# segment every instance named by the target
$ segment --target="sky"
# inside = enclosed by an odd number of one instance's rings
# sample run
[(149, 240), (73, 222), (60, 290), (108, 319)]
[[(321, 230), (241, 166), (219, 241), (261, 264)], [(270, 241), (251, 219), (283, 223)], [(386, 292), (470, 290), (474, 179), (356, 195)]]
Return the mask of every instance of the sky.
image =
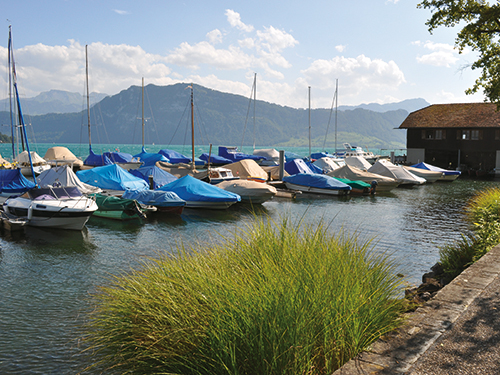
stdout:
[(266, 0), (239, 1), (205, 0), (21, 0), (11, 1), (1, 0), (4, 36), (0, 38), (1, 98), (8, 97), (8, 31), (11, 24), (18, 85), (21, 95), (28, 98), (53, 89), (85, 94), (85, 46), (88, 45), (89, 76), (90, 91), (113, 95), (134, 85), (140, 87), (143, 76), (145, 84), (169, 85), (181, 82), (198, 84), (215, 90), (250, 97), (255, 74), (257, 100), (298, 108), (332, 108), (338, 81), (338, 105), (382, 104), (421, 98), (432, 104), (484, 101), (482, 93), (472, 96), (464, 94), (481, 73), (468, 67), (476, 60), (475, 52), (465, 50), (461, 55), (453, 46), (459, 28), (440, 28), (430, 34), (425, 23), (431, 15), (430, 11), (417, 8), (418, 1), (404, 0)]

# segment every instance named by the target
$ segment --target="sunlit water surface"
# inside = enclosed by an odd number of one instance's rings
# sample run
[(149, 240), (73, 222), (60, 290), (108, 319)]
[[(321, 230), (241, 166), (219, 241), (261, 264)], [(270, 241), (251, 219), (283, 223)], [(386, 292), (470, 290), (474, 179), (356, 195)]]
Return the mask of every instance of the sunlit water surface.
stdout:
[[(495, 181), (458, 180), (452, 183), (439, 183), (411, 188), (398, 188), (389, 194), (372, 197), (331, 198), (303, 197), (297, 200), (277, 199), (266, 203), (252, 214), (247, 207), (233, 207), (224, 211), (185, 210), (181, 217), (167, 217), (160, 214), (151, 215), (144, 223), (122, 223), (92, 217), (83, 232), (43, 230), (29, 227), (22, 233), (1, 233), (0, 244), (0, 374), (75, 374), (90, 366), (93, 360), (83, 349), (80, 330), (90, 305), (90, 297), (99, 285), (107, 284), (110, 276), (139, 267), (141, 261), (162, 252), (168, 251), (180, 241), (217, 241), (218, 234), (229, 234), (257, 216), (269, 217), (278, 221), (284, 217), (310, 224), (325, 223), (332, 234), (342, 230), (356, 234), (362, 239), (374, 239), (374, 251), (386, 252), (398, 263), (398, 272), (403, 273), (409, 283), (416, 284), (438, 259), (439, 247), (457, 240), (468, 227), (463, 219), (463, 207), (469, 197), (476, 191), (500, 183)], [(84, 372), (91, 374), (102, 372), (97, 368)]]

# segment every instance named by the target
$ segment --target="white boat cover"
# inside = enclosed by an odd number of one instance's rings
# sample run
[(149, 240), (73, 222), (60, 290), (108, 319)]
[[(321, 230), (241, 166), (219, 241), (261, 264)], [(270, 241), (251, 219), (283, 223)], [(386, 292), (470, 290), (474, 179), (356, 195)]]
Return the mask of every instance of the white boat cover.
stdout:
[[(35, 151), (30, 152), (33, 165), (36, 165), (47, 164), (46, 160), (39, 156)], [(29, 159), (28, 152), (25, 150), (18, 155), (16, 159), (21, 165), (25, 165), (30, 163)]]
[(428, 183), (432, 183), (443, 177), (443, 172), (427, 170), (426, 169), (416, 168), (408, 166), (404, 166), (404, 168), (417, 176), (418, 176), (425, 179)]
[(224, 181), (216, 185), (218, 187), (222, 189), (239, 195), (243, 201), (262, 202), (270, 199), (277, 194), (276, 188), (266, 183), (259, 182), (248, 180), (243, 180), (239, 179), (239, 180)]
[(259, 166), (256, 161), (249, 159), (245, 159), (233, 163), (224, 165), (223, 167), (231, 170), (234, 177), (238, 177), (241, 179), (246, 179), (249, 177), (257, 177), (266, 180), (268, 179), (268, 175), (266, 171)]
[(263, 156), (267, 159), (261, 162), (262, 165), (278, 165), (279, 163), (279, 153), (280, 152), (275, 149), (257, 149), (253, 151), (253, 155), (259, 156)]
[(59, 165), (64, 164), (73, 164), (73, 166), (78, 167), (83, 166), (83, 161), (77, 158), (68, 148), (59, 146), (55, 146), (48, 149), (44, 156), (44, 159), (49, 162)]
[(318, 167), (324, 171), (324, 173), (328, 173), (340, 168), (342, 168), (341, 167), (335, 159), (330, 157), (323, 157), (313, 162), (314, 165)]
[[(262, 166), (263, 170), (267, 173), (270, 174), (271, 180), (276, 181), (280, 180), (279, 179), (279, 173), (280, 167), (278, 166)], [(285, 171), (284, 170), (284, 175), (283, 177), (289, 176), (289, 174)]]
[(426, 183), (425, 179), (417, 176), (400, 166), (395, 165), (389, 161), (384, 159), (380, 159), (367, 171), (369, 172), (379, 174), (384, 176), (389, 177), (396, 179), (401, 185), (418, 185)]
[(333, 171), (328, 173), (328, 176), (348, 179), (354, 181), (362, 181), (370, 184), (374, 181), (377, 181), (377, 191), (388, 191), (396, 188), (399, 184), (395, 179), (377, 174), (365, 171), (355, 167), (350, 166), (346, 164), (342, 167)]
[(366, 171), (372, 167), (372, 164), (366, 160), (366, 158), (359, 156), (349, 156), (344, 159), (346, 164), (357, 168)]
[(102, 191), (100, 188), (92, 186), (81, 181), (73, 171), (69, 165), (61, 165), (63, 166), (54, 167), (41, 173), (37, 178), (38, 183), (41, 187), (54, 186), (60, 183), (64, 187), (68, 186), (72, 186), (76, 187), (84, 194), (98, 193)]

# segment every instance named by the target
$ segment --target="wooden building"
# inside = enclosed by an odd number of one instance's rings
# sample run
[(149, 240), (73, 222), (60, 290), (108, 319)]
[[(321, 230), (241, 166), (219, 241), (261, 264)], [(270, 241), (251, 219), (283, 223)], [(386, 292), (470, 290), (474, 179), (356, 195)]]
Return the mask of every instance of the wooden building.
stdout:
[(399, 128), (407, 130), (407, 163), (412, 164), (423, 161), (447, 169), (458, 169), (462, 170), (471, 169), (489, 171), (496, 170), (500, 171), (500, 112), (495, 104), (487, 103), (466, 103), (464, 104), (442, 104), (432, 105), (409, 114)]

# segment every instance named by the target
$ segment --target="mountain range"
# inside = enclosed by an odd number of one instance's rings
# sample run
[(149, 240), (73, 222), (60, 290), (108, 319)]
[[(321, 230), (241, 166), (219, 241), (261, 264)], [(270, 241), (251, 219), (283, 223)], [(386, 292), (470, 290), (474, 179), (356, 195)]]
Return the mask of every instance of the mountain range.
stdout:
[[(281, 146), (307, 146), (309, 142), (309, 111), (274, 104), (258, 100), (254, 103), (244, 96), (225, 93), (197, 85), (193, 85), (194, 100), (193, 113), (196, 144), (232, 145)], [(316, 147), (324, 146), (330, 149), (345, 142), (375, 148), (405, 148), (406, 132), (397, 128), (410, 112), (430, 105), (424, 99), (413, 99), (401, 102), (382, 105), (376, 104), (365, 104), (354, 107), (340, 106), (337, 111), (329, 109), (311, 109), (311, 144)], [(81, 94), (53, 90), (29, 99), (21, 99), (24, 112), (31, 114), (26, 121), (33, 128), (28, 132), (35, 134), (36, 142), (57, 144), (72, 143), (88, 143), (88, 124), (86, 107), (82, 109), (86, 102)], [(191, 91), (186, 83), (165, 86), (147, 85), (144, 90), (145, 115), (144, 140), (145, 144), (191, 144)], [(140, 86), (132, 86), (115, 95), (91, 94), (94, 103), (91, 108), (90, 132), (92, 143), (123, 144), (141, 144), (143, 132), (141, 122), (142, 104), (142, 91)], [(0, 112), (0, 124), (10, 124), (9, 112)], [(255, 106), (255, 120), (253, 115)]]

